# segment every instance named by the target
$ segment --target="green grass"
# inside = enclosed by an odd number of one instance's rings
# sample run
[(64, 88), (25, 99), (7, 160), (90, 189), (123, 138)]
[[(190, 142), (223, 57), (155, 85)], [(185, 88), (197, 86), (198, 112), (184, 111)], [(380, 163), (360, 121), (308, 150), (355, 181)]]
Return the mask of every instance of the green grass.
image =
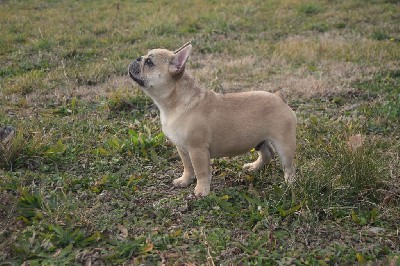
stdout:
[[(157, 264), (334, 265), (373, 263), (399, 263), (400, 175), (399, 151), (400, 147), (400, 41), (398, 18), (400, 11), (397, 1), (296, 1), (204, 1), (3, 1), (0, 5), (0, 125), (11, 125), (18, 130), (11, 146), (0, 146), (0, 265), (123, 264)], [(256, 158), (253, 153), (234, 158), (214, 159), (211, 195), (197, 200), (192, 194), (194, 186), (184, 189), (172, 189), (172, 180), (181, 174), (182, 168), (177, 151), (161, 132), (157, 108), (126, 75), (128, 63), (151, 48), (164, 47), (173, 50), (189, 40), (194, 46), (188, 69), (209, 89), (226, 92), (258, 89), (275, 91), (281, 88), (298, 117), (298, 147), (296, 157), (296, 183), (290, 187), (284, 183), (281, 164), (277, 158), (266, 168), (254, 173), (243, 172), (240, 166)], [(358, 133), (366, 140), (354, 151), (347, 142)]]

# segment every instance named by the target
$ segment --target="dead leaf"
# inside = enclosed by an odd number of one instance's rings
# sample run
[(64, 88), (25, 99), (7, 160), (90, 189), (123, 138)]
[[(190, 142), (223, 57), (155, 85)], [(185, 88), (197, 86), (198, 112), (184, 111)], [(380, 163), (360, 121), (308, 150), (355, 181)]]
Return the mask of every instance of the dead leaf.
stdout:
[(123, 238), (127, 238), (129, 234), (128, 231), (128, 230), (124, 225), (120, 224), (117, 225), (117, 226), (121, 233), (121, 235)]
[(173, 234), (170, 234), (174, 237), (177, 237), (181, 235), (182, 233), (182, 229), (180, 228), (175, 231), (171, 233)]
[(151, 249), (152, 251), (154, 246), (152, 242), (148, 242), (143, 248), (142, 251), (143, 249), (143, 253), (146, 253), (151, 251)]
[(229, 198), (229, 195), (223, 195), (221, 198), (221, 199), (226, 200), (230, 199)]
[(367, 263), (366, 262), (366, 260), (362, 254), (357, 252), (356, 255), (356, 256), (358, 263), (363, 264)]
[(381, 227), (371, 227), (367, 229), (367, 233), (369, 233), (369, 235), (374, 236), (381, 234), (386, 231), (385, 230), (385, 229)]
[(349, 137), (347, 143), (348, 148), (353, 152), (357, 149), (361, 147), (363, 144), (366, 138), (366, 137), (360, 134), (356, 134)]
[(52, 255), (52, 259), (53, 258), (59, 257), (57, 256), (61, 253), (62, 249), (57, 249), (56, 252)]

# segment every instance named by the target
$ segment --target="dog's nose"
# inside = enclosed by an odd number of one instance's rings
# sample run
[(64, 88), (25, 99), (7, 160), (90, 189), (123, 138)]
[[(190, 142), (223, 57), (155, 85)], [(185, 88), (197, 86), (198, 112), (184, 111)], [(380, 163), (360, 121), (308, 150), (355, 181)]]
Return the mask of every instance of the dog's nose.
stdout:
[(142, 57), (138, 57), (136, 60), (137, 62), (141, 62), (142, 61)]

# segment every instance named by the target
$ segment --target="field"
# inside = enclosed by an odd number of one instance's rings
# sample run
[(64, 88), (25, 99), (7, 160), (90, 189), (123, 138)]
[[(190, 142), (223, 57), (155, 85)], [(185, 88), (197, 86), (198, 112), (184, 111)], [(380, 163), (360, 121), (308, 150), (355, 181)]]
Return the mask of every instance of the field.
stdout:
[[(0, 126), (12, 125), (17, 131), (11, 145), (0, 145), (0, 265), (242, 265), (346, 265), (357, 264), (398, 265), (400, 259), (400, 2), (396, 0), (334, 0), (160, 1), (104, 1), (32, 1), (0, 0)], [(126, 75), (129, 62), (153, 48), (175, 49), (188, 41), (192, 41), (193, 51), (187, 69), (208, 89), (223, 93), (256, 90), (281, 91), (298, 116), (296, 167), (296, 182), (292, 187), (285, 184), (280, 160), (276, 159), (261, 171), (250, 173), (242, 171), (242, 165), (256, 158), (254, 151), (239, 157), (213, 160), (213, 177), (210, 196), (196, 199), (193, 195), (194, 185), (184, 189), (173, 189), (172, 182), (183, 170), (177, 151), (161, 132), (158, 109)]]

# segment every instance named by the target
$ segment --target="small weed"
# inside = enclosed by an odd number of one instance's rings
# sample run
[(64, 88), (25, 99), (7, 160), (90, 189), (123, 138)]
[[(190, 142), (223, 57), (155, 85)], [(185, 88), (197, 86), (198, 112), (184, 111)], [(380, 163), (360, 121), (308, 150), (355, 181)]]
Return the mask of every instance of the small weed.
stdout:
[(116, 112), (130, 111), (136, 115), (140, 116), (144, 114), (148, 109), (151, 104), (152, 106), (152, 101), (146, 96), (142, 94), (133, 95), (126, 91), (117, 90), (110, 96), (107, 102), (108, 107), (111, 111)]
[(155, 134), (151, 133), (151, 129), (145, 125), (144, 125), (141, 131), (138, 132), (131, 128), (129, 128), (126, 136), (120, 138), (115, 136), (105, 141), (104, 146), (94, 150), (94, 154), (103, 156), (107, 156), (114, 155), (121, 152), (126, 153), (129, 157), (136, 156), (140, 156), (144, 158), (152, 158), (153, 160), (157, 160), (157, 150), (164, 141), (164, 136), (163, 132)]
[(315, 3), (303, 3), (305, 4), (300, 4), (298, 7), (298, 11), (308, 16), (314, 15), (322, 12), (323, 10), (321, 6)]
[(45, 74), (42, 70), (32, 70), (14, 82), (10, 82), (10, 86), (8, 88), (7, 86), (7, 91), (11, 92), (12, 93), (19, 93), (23, 95), (27, 95), (30, 94), (35, 91), (39, 91), (43, 89), (44, 85), (43, 78), (44, 80)]
[(315, 24), (308, 27), (310, 28), (308, 29), (322, 33), (327, 31), (329, 30), (329, 26), (326, 24)]
[(57, 142), (50, 146), (44, 153), (45, 156), (53, 160), (63, 157), (64, 153), (67, 149), (67, 146), (63, 143), (62, 139), (58, 139)]
[(22, 133), (20, 133), (17, 129), (17, 132), (14, 138), (9, 143), (5, 145), (5, 144), (0, 143), (0, 155), (1, 153), (0, 162), (0, 169), (12, 169), (14, 164), (18, 158), (22, 154), (23, 154), (24, 147), (24, 143), (25, 141)]
[(61, 116), (66, 116), (77, 113), (79, 109), (79, 100), (75, 97), (71, 98), (73, 99), (68, 99), (68, 101), (65, 99), (60, 107), (59, 107), (53, 112), (56, 114), (63, 115)]
[(164, 140), (164, 135), (162, 132), (154, 134), (152, 134), (149, 128), (145, 126), (144, 127), (145, 132), (141, 132), (137, 133), (132, 129), (128, 129), (128, 136), (129, 134), (128, 143), (128, 150), (130, 146), (134, 149), (138, 148), (142, 151), (142, 155), (146, 156), (146, 150), (156, 147), (162, 144)]
[(28, 224), (33, 220), (39, 220), (43, 218), (43, 214), (40, 212), (42, 208), (42, 199), (40, 195), (36, 194), (32, 194), (28, 193), (25, 189), (21, 191), (21, 195), (18, 201), (17, 205), (17, 209), (19, 213), (19, 218)]
[(334, 27), (338, 29), (342, 29), (346, 28), (347, 24), (344, 22), (339, 22), (337, 23), (336, 24), (335, 22)]
[(50, 52), (52, 48), (53, 44), (51, 39), (40, 39), (35, 42), (33, 48), (33, 52)]
[(371, 36), (372, 39), (380, 41), (385, 40), (389, 40), (390, 38), (390, 36), (385, 32), (378, 30), (377, 30), (373, 32)]
[(153, 243), (146, 243), (146, 238), (139, 238), (137, 239), (127, 239), (123, 241), (119, 241), (115, 243), (110, 243), (113, 245), (110, 252), (104, 256), (104, 260), (111, 263), (122, 263), (127, 260), (133, 257), (136, 257), (140, 255), (145, 254), (153, 249)]

